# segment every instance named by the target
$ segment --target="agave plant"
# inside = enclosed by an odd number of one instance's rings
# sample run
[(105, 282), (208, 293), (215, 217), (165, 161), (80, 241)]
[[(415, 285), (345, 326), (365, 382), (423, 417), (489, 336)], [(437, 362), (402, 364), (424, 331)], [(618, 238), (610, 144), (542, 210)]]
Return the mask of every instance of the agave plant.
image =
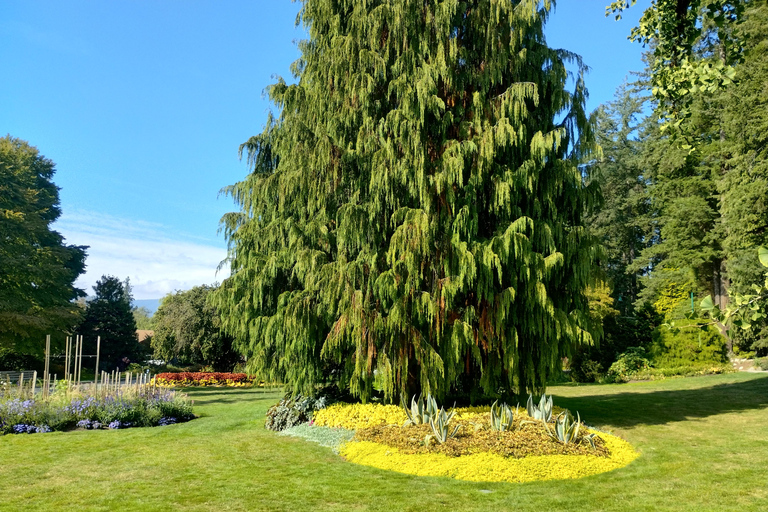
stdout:
[[(554, 428), (552, 428), (545, 422), (543, 423), (547, 433), (551, 438), (564, 444), (569, 444), (577, 442), (580, 426), (580, 419), (578, 411), (576, 419), (567, 410), (556, 416)], [(590, 443), (594, 445), (594, 439)]]
[(535, 420), (541, 421), (546, 423), (552, 420), (553, 402), (551, 396), (547, 397), (546, 394), (542, 394), (538, 406), (534, 405), (533, 400), (533, 396), (529, 395), (526, 407), (528, 415)]
[(425, 445), (429, 446), (431, 439), (435, 439), (438, 443), (443, 444), (449, 439), (455, 437), (460, 428), (460, 425), (456, 425), (454, 429), (450, 432), (449, 424), (455, 413), (453, 411), (450, 413), (446, 413), (442, 407), (439, 412), (429, 419), (429, 424), (433, 434), (427, 434), (424, 441)]
[(515, 408), (515, 413), (512, 410), (505, 402), (497, 406), (498, 400), (491, 407), (490, 415), (491, 419), (491, 426), (492, 430), (501, 431), (512, 431), (513, 425), (514, 415), (518, 410), (519, 406)]
[(591, 447), (592, 449), (596, 449), (596, 444), (595, 440), (597, 436), (596, 435), (595, 433), (588, 433), (590, 434), (585, 434), (582, 438), (582, 439), (587, 441)]
[(437, 401), (428, 393), (426, 399), (424, 402), (420, 395), (417, 401), (415, 394), (412, 398), (411, 407), (410, 408), (405, 408), (407, 419), (403, 426), (425, 424), (429, 423), (430, 419), (438, 413)]

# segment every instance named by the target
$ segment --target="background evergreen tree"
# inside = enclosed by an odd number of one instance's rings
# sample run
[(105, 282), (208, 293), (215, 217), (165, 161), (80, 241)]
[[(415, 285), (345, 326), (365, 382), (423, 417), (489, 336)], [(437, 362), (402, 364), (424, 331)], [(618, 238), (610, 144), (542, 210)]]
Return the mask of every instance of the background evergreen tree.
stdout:
[(64, 335), (80, 321), (80, 309), (72, 301), (86, 294), (73, 284), (85, 267), (86, 247), (66, 245), (62, 236), (50, 226), (60, 215), (58, 188), (52, 181), (55, 170), (54, 163), (40, 155), (37, 149), (22, 140), (8, 136), (0, 138), (0, 347), (15, 353), (43, 356), (46, 334), (51, 334), (54, 349), (63, 347)]
[[(739, 28), (738, 35), (744, 42), (743, 62), (736, 68), (739, 79), (736, 85), (721, 93), (720, 109), (724, 138), (720, 141), (722, 158), (722, 174), (718, 182), (722, 228), (722, 244), (727, 256), (727, 278), (733, 292), (742, 294), (754, 292), (752, 286), (762, 283), (765, 268), (758, 262), (757, 247), (768, 245), (768, 95), (766, 89), (768, 82), (768, 5), (764, 2), (751, 2), (744, 15), (744, 21)], [(750, 331), (734, 330), (730, 333), (742, 348), (768, 352), (768, 325), (764, 322), (755, 322)]]
[(641, 270), (627, 270), (640, 255), (642, 250), (654, 242), (654, 234), (650, 227), (652, 220), (652, 209), (647, 192), (648, 180), (643, 166), (642, 153), (646, 140), (643, 107), (645, 100), (633, 86), (626, 84), (617, 89), (616, 100), (600, 107), (597, 112), (597, 141), (604, 153), (593, 178), (599, 183), (603, 198), (600, 208), (587, 218), (587, 225), (606, 250), (599, 267), (604, 271), (617, 307), (623, 316), (631, 316), (639, 293)]
[(93, 288), (96, 296), (87, 303), (84, 319), (77, 332), (84, 337), (83, 354), (96, 355), (97, 336), (101, 336), (100, 355), (100, 367), (107, 372), (117, 368), (123, 369), (130, 362), (143, 361), (147, 350), (139, 345), (136, 330), (136, 324), (131, 307), (132, 299), (128, 282), (124, 283), (114, 276), (102, 276)]
[(254, 169), (245, 180), (226, 189), (242, 209), (221, 220), (230, 248), (231, 275), (213, 295), (226, 330), (232, 334), (252, 369), (268, 379), (286, 382), (294, 391), (309, 392), (329, 377), (365, 400), (371, 393), (375, 374), (389, 400), (421, 391), (443, 396), (460, 380), (469, 389), (539, 391), (576, 344), (591, 342), (585, 291), (595, 248), (582, 223), (594, 191), (585, 187), (580, 163), (590, 158), (594, 135), (584, 111), (585, 89), (579, 73), (573, 93), (566, 90), (568, 60), (582, 68), (577, 55), (547, 47), (542, 30), (553, 1), (354, 1), (304, 0), (300, 16), (310, 36), (299, 45), (302, 55), (292, 68), (299, 83), (291, 86), (280, 80), (268, 92), (281, 113), (241, 147)]
[[(652, 183), (648, 194), (659, 213), (657, 224), (658, 242), (643, 253), (643, 260), (637, 264), (653, 270), (653, 275), (646, 279), (643, 300), (656, 304), (668, 315), (680, 316), (690, 309), (689, 292), (700, 297), (712, 295), (715, 305), (725, 308), (731, 286), (738, 293), (748, 293), (752, 285), (761, 281), (761, 268), (757, 260), (757, 247), (765, 243), (768, 236), (768, 177), (764, 134), (768, 117), (764, 92), (768, 71), (766, 60), (766, 27), (768, 8), (764, 2), (745, 3), (741, 21), (734, 29), (733, 34), (745, 50), (735, 68), (739, 80), (734, 86), (701, 91), (688, 102), (690, 109), (686, 130), (697, 143), (693, 149), (681, 148), (660, 133), (657, 126), (652, 125), (650, 141), (644, 148), (645, 164)], [(723, 41), (716, 37), (716, 30), (703, 27), (695, 51), (698, 59), (713, 66), (723, 62), (722, 49)], [(767, 346), (768, 330), (764, 323), (756, 323), (751, 332), (735, 331), (731, 333), (742, 348)]]
[[(647, 191), (649, 182), (643, 164), (643, 149), (647, 142), (647, 129), (649, 122), (643, 111), (646, 91), (637, 84), (623, 84), (617, 91), (614, 101), (601, 106), (596, 113), (596, 137), (603, 154), (592, 177), (600, 186), (603, 198), (600, 208), (586, 218), (587, 226), (602, 245), (603, 251), (599, 264), (595, 269), (598, 283), (590, 289), (590, 312), (603, 327), (603, 335), (596, 344), (579, 346), (570, 361), (571, 377), (579, 382), (591, 382), (601, 378), (620, 354), (628, 348), (649, 345), (655, 319), (646, 308), (636, 309), (645, 268), (632, 266), (643, 250), (657, 241), (652, 226), (655, 217)], [(601, 286), (599, 280), (606, 280)]]
[(137, 325), (137, 329), (144, 330), (153, 330), (153, 321), (152, 314), (148, 308), (144, 307), (137, 307), (133, 306), (131, 310)]

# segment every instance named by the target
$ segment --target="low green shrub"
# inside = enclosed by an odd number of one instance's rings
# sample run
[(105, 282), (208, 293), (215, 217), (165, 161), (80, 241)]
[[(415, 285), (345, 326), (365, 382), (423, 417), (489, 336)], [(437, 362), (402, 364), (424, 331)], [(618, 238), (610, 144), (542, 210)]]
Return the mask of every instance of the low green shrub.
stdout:
[(626, 382), (634, 378), (637, 373), (650, 369), (650, 363), (646, 356), (646, 352), (644, 348), (640, 347), (629, 347), (625, 352), (621, 354), (615, 362), (610, 367), (605, 377), (605, 381), (617, 383)]
[(570, 377), (571, 381), (587, 383), (603, 381), (607, 371), (622, 353), (626, 352), (629, 347), (649, 347), (652, 340), (651, 334), (653, 330), (662, 320), (651, 307), (644, 307), (634, 312), (632, 316), (627, 315), (606, 317), (603, 322), (603, 336), (595, 344), (579, 346), (569, 359)]
[(571, 371), (571, 378), (576, 382), (588, 383), (595, 382), (600, 382), (604, 376), (604, 369), (602, 364), (597, 361), (590, 359), (579, 359), (574, 365), (572, 362)]
[(766, 371), (768, 371), (768, 357), (763, 357), (765, 358), (761, 358), (755, 359), (753, 361), (753, 366), (756, 368)]
[(312, 414), (316, 411), (324, 408), (329, 405), (329, 401), (327, 397), (323, 396), (315, 398), (298, 395), (294, 397), (289, 393), (279, 402), (269, 409), (266, 416), (265, 427), (270, 430), (281, 431), (312, 420)]
[(656, 328), (653, 332), (653, 341), (650, 352), (650, 358), (654, 366), (671, 368), (681, 366), (703, 366), (720, 364), (728, 362), (726, 341), (715, 326), (709, 325), (700, 328), (696, 324), (705, 324), (705, 320), (674, 320), (674, 327), (663, 325)]
[(636, 373), (631, 376), (631, 380), (655, 380), (670, 377), (688, 377), (717, 374), (730, 373), (735, 371), (730, 364), (723, 363), (708, 365), (685, 365), (670, 367), (650, 368)]

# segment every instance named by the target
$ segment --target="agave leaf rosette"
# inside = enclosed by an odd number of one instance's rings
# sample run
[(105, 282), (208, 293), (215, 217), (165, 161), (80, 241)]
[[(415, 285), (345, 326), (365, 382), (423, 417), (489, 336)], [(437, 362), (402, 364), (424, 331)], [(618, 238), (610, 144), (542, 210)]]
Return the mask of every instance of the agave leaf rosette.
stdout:
[(553, 412), (553, 401), (551, 396), (547, 397), (546, 394), (542, 394), (538, 406), (534, 404), (532, 395), (529, 395), (526, 407), (527, 413), (532, 419), (547, 422), (551, 421)]
[(456, 412), (446, 413), (442, 407), (439, 412), (430, 418), (429, 423), (432, 433), (425, 436), (424, 444), (428, 446), (431, 440), (434, 439), (440, 444), (444, 444), (448, 439), (456, 437), (461, 425), (456, 425), (451, 432), (450, 429), (449, 424), (455, 413)]
[(491, 429), (502, 432), (512, 430), (514, 423), (515, 414), (509, 406), (505, 403), (499, 404), (497, 400), (491, 407), (490, 414)]

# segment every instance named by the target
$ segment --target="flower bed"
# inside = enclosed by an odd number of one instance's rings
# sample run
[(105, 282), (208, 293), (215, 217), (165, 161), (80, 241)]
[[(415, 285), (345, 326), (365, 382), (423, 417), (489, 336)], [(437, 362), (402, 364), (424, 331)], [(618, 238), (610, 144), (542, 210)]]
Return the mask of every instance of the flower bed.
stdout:
[(158, 386), (173, 387), (214, 386), (241, 387), (251, 386), (254, 382), (254, 378), (242, 373), (204, 372), (180, 372), (178, 373), (160, 373), (154, 377), (154, 381)]
[(548, 455), (519, 458), (505, 457), (492, 452), (483, 452), (457, 457), (453, 457), (440, 453), (409, 454), (382, 444), (364, 441), (346, 443), (341, 447), (340, 454), (352, 463), (419, 476), (439, 476), (471, 481), (510, 482), (516, 483), (543, 480), (570, 479), (594, 475), (623, 467), (627, 465), (639, 456), (628, 443), (614, 436), (598, 432), (611, 454), (607, 457), (592, 455)]
[[(397, 406), (370, 404), (336, 404), (314, 412), (311, 424), (306, 424), (298, 434), (286, 433), (310, 439), (314, 436), (306, 430), (337, 428), (355, 430), (354, 438), (343, 438), (335, 448), (349, 462), (418, 476), (439, 476), (474, 481), (521, 482), (543, 480), (579, 478), (609, 471), (625, 466), (639, 456), (630, 444), (615, 436), (582, 426), (580, 436), (568, 443), (560, 442), (549, 435), (541, 420), (535, 420), (523, 410), (516, 410), (513, 420), (505, 431), (495, 430), (492, 426), (490, 407), (457, 408), (450, 424), (451, 429), (459, 427), (457, 435), (442, 442), (428, 442), (433, 428), (427, 424), (404, 425), (407, 419), (405, 410)], [(554, 416), (547, 424), (551, 432), (555, 427)], [(567, 414), (565, 410), (554, 407), (553, 414)]]
[(45, 399), (0, 398), (0, 434), (40, 433), (78, 429), (118, 429), (167, 425), (187, 421), (193, 418), (191, 403), (186, 396), (172, 391), (145, 386), (140, 388), (132, 388), (98, 396), (61, 391), (53, 394)]

